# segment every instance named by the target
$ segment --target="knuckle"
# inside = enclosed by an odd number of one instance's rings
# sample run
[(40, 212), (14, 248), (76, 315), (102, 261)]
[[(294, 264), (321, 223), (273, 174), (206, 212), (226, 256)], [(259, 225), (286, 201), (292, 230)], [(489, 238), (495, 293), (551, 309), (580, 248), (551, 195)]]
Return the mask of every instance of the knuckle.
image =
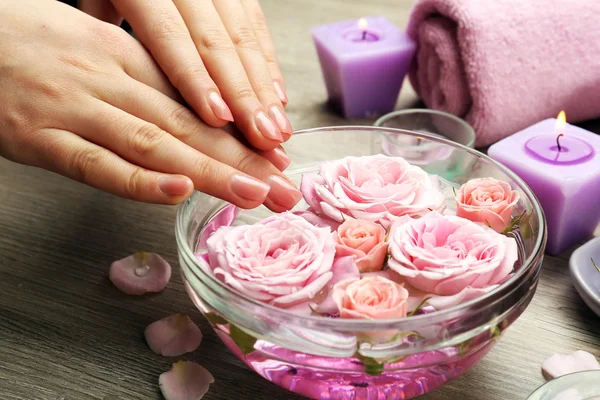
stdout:
[(164, 142), (167, 133), (155, 125), (149, 123), (145, 123), (136, 129), (129, 139), (129, 147), (132, 151), (141, 156), (145, 156), (154, 152)]
[(250, 99), (256, 97), (255, 93), (251, 86), (248, 83), (245, 82), (241, 83), (235, 83), (233, 86), (233, 90), (236, 99)]
[(160, 12), (157, 18), (157, 23), (153, 27), (151, 33), (152, 37), (160, 41), (170, 40), (169, 41), (184, 39), (188, 36), (186, 33), (186, 29), (179, 20), (178, 21), (172, 16), (168, 13), (164, 12)]
[(204, 30), (201, 35), (199, 45), (204, 49), (208, 51), (213, 51), (232, 50), (232, 48), (226, 37), (220, 30), (216, 29), (209, 29)]
[(268, 163), (263, 163), (260, 156), (254, 152), (245, 150), (247, 151), (242, 151), (233, 158), (236, 162), (234, 167), (238, 170), (248, 172), (253, 170), (260, 171), (268, 171), (266, 167)]
[(143, 179), (144, 171), (141, 167), (135, 167), (134, 171), (129, 175), (125, 182), (124, 193), (131, 199), (138, 199), (143, 187), (142, 183)]
[(273, 85), (271, 82), (265, 83), (267, 82), (262, 82), (258, 84), (256, 88), (256, 92), (262, 95), (266, 96), (270, 96), (279, 101), (279, 98), (276, 93)]
[(205, 186), (206, 184), (210, 185), (210, 182), (206, 179), (213, 176), (212, 166), (209, 158), (201, 155), (202, 156), (197, 157), (192, 166), (193, 168), (193, 172), (195, 176), (203, 178), (205, 181)]
[(174, 74), (173, 79), (173, 83), (175, 87), (180, 88), (184, 85), (188, 85), (192, 81), (206, 81), (211, 79), (208, 73), (205, 68), (201, 65), (195, 64), (186, 64), (178, 69)]
[(175, 127), (174, 133), (177, 138), (185, 142), (185, 140), (188, 136), (192, 134), (193, 130), (190, 128), (198, 125), (198, 120), (191, 111), (184, 107), (178, 105), (168, 112), (169, 116)]
[(237, 27), (235, 32), (231, 35), (231, 39), (235, 47), (245, 49), (258, 51), (259, 47), (252, 29), (250, 26), (242, 26)]
[(103, 156), (103, 150), (100, 148), (94, 148), (92, 149), (82, 149), (75, 152), (72, 157), (72, 165), (70, 170), (74, 178), (79, 181), (86, 184), (90, 183), (92, 173), (99, 164)]

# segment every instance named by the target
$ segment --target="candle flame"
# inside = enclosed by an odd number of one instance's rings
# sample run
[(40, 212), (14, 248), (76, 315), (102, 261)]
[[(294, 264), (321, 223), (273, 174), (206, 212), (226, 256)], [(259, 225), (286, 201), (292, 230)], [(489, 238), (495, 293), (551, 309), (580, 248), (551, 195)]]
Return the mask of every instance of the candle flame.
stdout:
[(557, 133), (564, 133), (564, 130), (566, 126), (566, 116), (565, 111), (561, 111), (557, 117), (555, 127)]
[(359, 29), (363, 31), (366, 31), (368, 28), (368, 23), (366, 19), (364, 18), (360, 18), (358, 22)]

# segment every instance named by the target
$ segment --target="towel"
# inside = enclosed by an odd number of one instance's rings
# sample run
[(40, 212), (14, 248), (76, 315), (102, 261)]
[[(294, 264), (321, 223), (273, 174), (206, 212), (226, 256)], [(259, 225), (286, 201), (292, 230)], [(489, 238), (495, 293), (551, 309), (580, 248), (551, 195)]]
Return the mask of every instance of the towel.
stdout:
[(416, 0), (412, 10), (406, 33), (417, 42), (418, 47), (409, 75), (413, 87), (428, 107), (451, 113), (464, 119), (473, 126), (477, 136), (476, 147), (486, 146), (544, 119), (557, 116), (564, 109), (569, 121), (574, 122), (600, 117), (600, 0)]

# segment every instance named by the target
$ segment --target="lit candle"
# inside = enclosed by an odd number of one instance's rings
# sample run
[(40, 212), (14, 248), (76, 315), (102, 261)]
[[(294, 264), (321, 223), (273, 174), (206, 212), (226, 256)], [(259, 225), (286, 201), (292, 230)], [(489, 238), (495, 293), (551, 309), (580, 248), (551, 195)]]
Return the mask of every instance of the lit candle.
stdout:
[(491, 146), (487, 153), (494, 159), (504, 164), (520, 176), (534, 192), (544, 210), (548, 225), (548, 237), (547, 252), (556, 255), (577, 243), (593, 235), (600, 221), (600, 136), (567, 123), (565, 113), (561, 112), (557, 119), (548, 119), (515, 134)]
[(415, 53), (416, 43), (384, 17), (370, 17), (352, 21), (347, 21), (314, 27), (311, 31), (321, 65), (330, 103), (342, 112), (346, 118), (358, 118), (371, 117), (392, 111), (395, 107), (402, 84)]

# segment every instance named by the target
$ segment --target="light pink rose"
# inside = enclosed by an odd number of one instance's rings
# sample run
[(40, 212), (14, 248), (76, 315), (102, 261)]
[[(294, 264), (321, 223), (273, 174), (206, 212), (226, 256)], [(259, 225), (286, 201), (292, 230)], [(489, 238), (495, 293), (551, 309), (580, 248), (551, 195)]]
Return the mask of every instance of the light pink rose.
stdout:
[(320, 314), (328, 314), (332, 315), (338, 313), (338, 308), (332, 296), (334, 286), (341, 281), (351, 279), (351, 280), (360, 279), (361, 275), (353, 256), (346, 256), (344, 257), (335, 258), (332, 268), (333, 277), (315, 298), (316, 304), (312, 305), (312, 310)]
[(289, 212), (285, 212), (270, 217), (255, 224), (220, 228), (207, 240), (208, 262), (215, 276), (231, 287), (250, 297), (279, 307), (288, 308), (304, 303), (308, 306), (308, 302), (329, 282), (333, 275), (331, 271), (335, 252), (335, 243), (330, 228), (314, 226), (304, 219)]
[(408, 291), (402, 285), (387, 279), (380, 276), (376, 276), (359, 279), (350, 279), (339, 282), (333, 287), (333, 292), (332, 297), (338, 307), (341, 318), (364, 319), (385, 319), (402, 318), (407, 315), (407, 307), (406, 303), (409, 295)]
[(310, 206), (312, 211), (340, 222), (349, 217), (377, 222), (387, 227), (394, 217), (405, 215), (413, 217), (421, 216), (431, 210), (443, 212), (445, 198), (441, 191), (437, 176), (429, 175), (419, 167), (411, 165), (401, 157), (391, 157), (380, 155), (360, 157), (348, 157), (323, 164), (318, 174), (306, 174), (302, 176), (301, 190), (306, 201)]
[[(387, 266), (403, 277), (406, 282), (419, 291), (424, 292), (422, 296), (433, 297), (428, 303), (437, 309), (449, 307), (482, 294), (496, 287), (509, 277), (518, 258), (518, 248), (515, 240), (500, 234), (488, 227), (456, 216), (444, 216), (436, 212), (432, 212), (419, 219), (401, 218), (393, 222), (389, 238), (389, 247), (390, 257)], [(411, 291), (411, 296), (418, 294)]]
[(518, 192), (512, 189), (508, 183), (489, 177), (491, 178), (485, 178), (473, 179), (461, 186), (456, 196), (457, 206), (456, 216), (468, 219), (475, 222), (480, 222), (488, 225), (497, 232), (503, 232), (506, 227), (511, 223), (511, 219), (513, 208), (518, 202), (520, 197)]
[(387, 253), (387, 243), (385, 242), (386, 230), (380, 225), (370, 221), (358, 220), (350, 218), (341, 224), (337, 229), (335, 237), (336, 239), (336, 257), (353, 256), (360, 272), (370, 272), (382, 269)]

